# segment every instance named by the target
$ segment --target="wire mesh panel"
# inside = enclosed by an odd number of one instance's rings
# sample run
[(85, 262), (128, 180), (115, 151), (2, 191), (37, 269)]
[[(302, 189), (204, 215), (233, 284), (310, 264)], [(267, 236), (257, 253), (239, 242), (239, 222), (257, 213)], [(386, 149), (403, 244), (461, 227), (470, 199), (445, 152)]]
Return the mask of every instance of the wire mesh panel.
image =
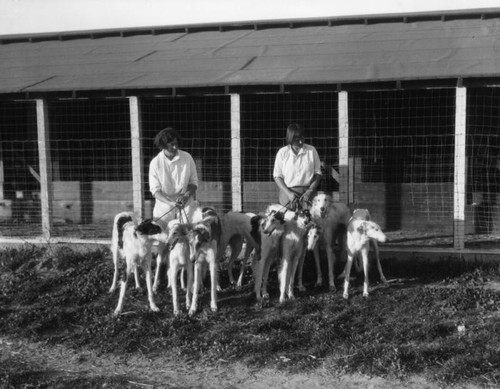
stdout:
[(352, 177), (354, 206), (369, 209), (374, 220), (381, 224), (386, 231), (390, 231), (393, 243), (402, 244), (451, 246), (453, 242), (453, 191), (454, 155), (455, 89), (434, 89), (432, 90), (362, 92), (349, 94), (349, 137), (350, 173)]
[(49, 102), (49, 111), (50, 141), (54, 195), (53, 206), (53, 236), (80, 238), (107, 238), (111, 236), (112, 221), (115, 214), (122, 211), (133, 209), (132, 192), (130, 123), (128, 101), (124, 99), (110, 100), (83, 100), (62, 100)]
[(319, 190), (331, 192), (338, 191), (338, 183), (332, 179), (331, 168), (338, 169), (338, 98), (336, 93), (311, 93), (309, 94), (268, 94), (246, 95), (241, 97), (241, 136), (242, 148), (243, 206), (243, 210), (254, 212), (263, 211), (268, 204), (278, 202), (278, 189), (273, 179), (273, 170), (276, 154), (280, 147), (285, 146), (286, 129), (290, 123), (295, 122), (304, 127), (306, 138), (305, 142), (314, 146), (317, 150), (323, 165), (323, 172), (324, 176)]
[[(190, 153), (196, 162), (199, 181), (197, 197), (202, 206), (214, 206), (219, 213), (231, 211), (231, 147), (230, 96), (179, 96), (164, 98), (148, 98), (142, 99), (141, 107), (143, 128), (144, 173), (147, 180), (150, 160), (160, 151), (153, 144), (156, 134), (165, 127), (174, 127), (181, 137), (180, 148)], [(147, 212), (151, 213), (153, 200), (149, 189), (149, 183), (145, 183), (145, 195), (148, 203)]]
[(1, 144), (0, 155), (0, 234), (7, 236), (28, 236), (41, 234), (40, 193), (40, 186), (38, 152), (36, 107), (34, 102), (11, 102), (1, 101), (0, 106), (0, 140)]
[(500, 241), (500, 88), (477, 88), (468, 90), (467, 111), (467, 138), (466, 149), (468, 166), (467, 173), (467, 198), (466, 207), (469, 211), (466, 215), (466, 224), (474, 226), (466, 240), (466, 247), (487, 247), (492, 245), (498, 248)]

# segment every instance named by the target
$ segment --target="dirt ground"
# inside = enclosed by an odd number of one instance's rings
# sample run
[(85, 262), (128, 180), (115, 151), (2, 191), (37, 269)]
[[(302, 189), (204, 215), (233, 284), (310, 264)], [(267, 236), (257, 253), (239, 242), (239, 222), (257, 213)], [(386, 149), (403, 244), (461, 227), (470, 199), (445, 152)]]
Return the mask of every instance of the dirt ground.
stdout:
[[(363, 375), (339, 375), (321, 367), (309, 373), (292, 374), (272, 369), (263, 369), (253, 370), (241, 364), (228, 363), (221, 359), (213, 368), (190, 362), (172, 361), (159, 355), (152, 358), (141, 355), (97, 355), (94, 351), (71, 350), (61, 345), (51, 346), (41, 343), (31, 343), (27, 341), (4, 337), (0, 337), (0, 362), (8, 360), (27, 365), (38, 372), (42, 372), (45, 379), (78, 377), (89, 380), (93, 377), (125, 377), (128, 387), (157, 389), (170, 388), (250, 388), (254, 389), (281, 388), (291, 389), (295, 388), (390, 389), (405, 387), (405, 389), (436, 389), (441, 388), (437, 385), (419, 377), (412, 377), (404, 382), (396, 379), (391, 380)], [(467, 385), (460, 388), (477, 389), (477, 386)]]

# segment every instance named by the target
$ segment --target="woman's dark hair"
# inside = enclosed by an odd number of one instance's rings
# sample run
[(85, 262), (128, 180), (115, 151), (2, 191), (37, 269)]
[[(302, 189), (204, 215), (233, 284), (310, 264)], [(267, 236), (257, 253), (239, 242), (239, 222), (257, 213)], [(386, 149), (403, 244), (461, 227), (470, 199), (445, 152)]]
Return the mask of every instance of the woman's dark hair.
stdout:
[(181, 139), (179, 135), (176, 131), (176, 130), (170, 127), (167, 127), (159, 132), (156, 136), (154, 140), (154, 145), (160, 149), (161, 150), (165, 149), (169, 143), (176, 141), (176, 139), (179, 143)]
[(286, 137), (286, 141), (287, 145), (294, 143), (292, 142), (304, 136), (304, 132), (302, 128), (299, 124), (295, 123), (291, 123), (287, 128)]

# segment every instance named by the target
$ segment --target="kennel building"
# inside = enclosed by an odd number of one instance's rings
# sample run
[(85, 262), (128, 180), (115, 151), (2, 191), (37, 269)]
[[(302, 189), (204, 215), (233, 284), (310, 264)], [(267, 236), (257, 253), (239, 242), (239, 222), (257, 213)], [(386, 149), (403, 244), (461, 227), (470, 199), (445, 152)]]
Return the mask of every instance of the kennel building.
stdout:
[(307, 139), (320, 153), (324, 175), (320, 189), (355, 208), (368, 208), (392, 241), (383, 247), (438, 248), (445, 250), (483, 250), (500, 254), (500, 50), (500, 9), (475, 10), (249, 22), (68, 32), (0, 37), (0, 232), (2, 241), (41, 242), (109, 242), (114, 214), (130, 209), (140, 216), (151, 217), (152, 201), (147, 182), (149, 161), (158, 152), (153, 145), (154, 135), (164, 127), (174, 126), (183, 138), (180, 147), (190, 152), (196, 161), (200, 182), (197, 200), (222, 212), (237, 210), (259, 212), (278, 198), (272, 175), (275, 153), (284, 143), (287, 124), (298, 121), (307, 131)]

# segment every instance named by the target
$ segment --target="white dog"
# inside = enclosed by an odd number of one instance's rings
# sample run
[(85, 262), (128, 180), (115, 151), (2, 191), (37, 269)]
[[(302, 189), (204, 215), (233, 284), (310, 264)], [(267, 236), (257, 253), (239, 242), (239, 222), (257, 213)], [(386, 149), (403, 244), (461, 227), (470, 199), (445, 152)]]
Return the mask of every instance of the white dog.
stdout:
[(353, 260), (357, 255), (361, 254), (363, 262), (364, 275), (363, 296), (368, 296), (368, 254), (371, 241), (386, 242), (386, 237), (379, 226), (379, 225), (371, 221), (356, 218), (351, 220), (348, 226), (347, 233), (347, 251), (348, 259), (345, 268), (345, 276), (343, 297), (348, 300), (349, 294), (350, 273)]
[(120, 294), (118, 304), (114, 312), (114, 316), (120, 314), (122, 310), (128, 281), (132, 270), (136, 276), (136, 282), (138, 281), (136, 273), (139, 266), (145, 271), (145, 275), (150, 308), (153, 312), (159, 310), (154, 301), (151, 282), (151, 262), (152, 258), (151, 251), (154, 242), (159, 240), (164, 241), (162, 228), (157, 224), (149, 220), (138, 224), (134, 221), (133, 214), (129, 212), (123, 212), (115, 216), (113, 227), (113, 238), (112, 245), (113, 259), (115, 263), (115, 277), (117, 277), (117, 269), (119, 256), (125, 258), (126, 266), (125, 280), (121, 280)]
[[(370, 244), (372, 248), (373, 246), (376, 262), (377, 268), (382, 282), (386, 284), (387, 280), (383, 273), (382, 267), (381, 267), (379, 251), (377, 240), (371, 238)], [(370, 212), (366, 209), (355, 209), (352, 214), (351, 221), (355, 219), (370, 221), (372, 222)], [(361, 271), (362, 267), (358, 263), (355, 257), (353, 262), (355, 266), (356, 271)], [(344, 277), (346, 272), (344, 271), (339, 278)]]
[(183, 270), (186, 274), (187, 278), (187, 284), (185, 288), (186, 292), (186, 306), (188, 310), (190, 309), (193, 290), (193, 264), (190, 258), (190, 246), (188, 236), (190, 229), (187, 224), (181, 224), (179, 220), (175, 219), (169, 222), (168, 227), (169, 232), (167, 242), (167, 249), (169, 253), (169, 265), (168, 276), (172, 294), (173, 311), (174, 315), (178, 315), (180, 312), (178, 304), (177, 281), (177, 277), (179, 270)]
[(279, 271), (280, 297), (278, 302), (283, 303), (286, 296), (290, 299), (295, 299), (293, 291), (295, 274), (300, 261), (303, 261), (307, 249), (313, 248), (306, 246), (306, 239), (309, 227), (312, 227), (311, 220), (311, 213), (307, 210), (302, 210), (297, 212), (292, 220), (286, 221), (283, 235), (281, 239), (281, 263)]
[(189, 233), (190, 255), (191, 262), (194, 263), (194, 271), (193, 294), (189, 315), (195, 314), (197, 310), (198, 304), (199, 291), (203, 281), (203, 266), (208, 265), (211, 279), (211, 309), (213, 312), (217, 311), (218, 262), (217, 261), (218, 250), (221, 233), (221, 223), (214, 208), (207, 207), (202, 209), (202, 221), (195, 223)]
[[(338, 241), (341, 254), (346, 252), (346, 229), (350, 219), (351, 214), (349, 209), (346, 204), (333, 202), (332, 197), (326, 194), (319, 193), (312, 199), (312, 204), (310, 209), (312, 220), (322, 228), (322, 241), (325, 247), (328, 263), (329, 288), (333, 291), (336, 290), (334, 281), (334, 270), (336, 259), (334, 251), (334, 244)], [(319, 244), (315, 246), (314, 255), (316, 266), (317, 275), (316, 286), (322, 285), (322, 274), (320, 264)]]

